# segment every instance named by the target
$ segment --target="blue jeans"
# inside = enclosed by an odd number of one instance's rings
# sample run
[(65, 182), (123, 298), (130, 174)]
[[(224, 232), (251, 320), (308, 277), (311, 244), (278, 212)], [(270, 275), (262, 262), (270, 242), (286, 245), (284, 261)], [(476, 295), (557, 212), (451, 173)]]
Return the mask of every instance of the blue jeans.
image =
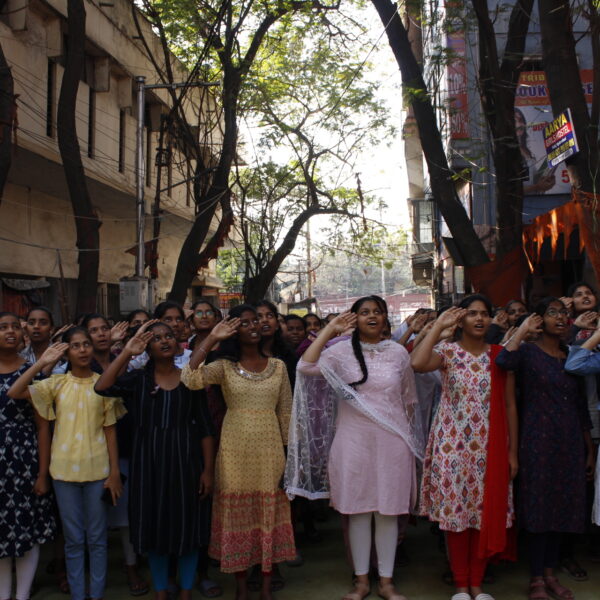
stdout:
[(69, 482), (53, 480), (54, 489), (62, 522), (65, 541), (65, 555), (68, 581), (70, 586), (72, 600), (85, 600), (85, 544), (87, 540), (90, 562), (90, 580), (89, 597), (96, 599), (103, 598), (104, 594), (107, 565), (107, 504), (101, 500), (104, 480), (88, 482)]

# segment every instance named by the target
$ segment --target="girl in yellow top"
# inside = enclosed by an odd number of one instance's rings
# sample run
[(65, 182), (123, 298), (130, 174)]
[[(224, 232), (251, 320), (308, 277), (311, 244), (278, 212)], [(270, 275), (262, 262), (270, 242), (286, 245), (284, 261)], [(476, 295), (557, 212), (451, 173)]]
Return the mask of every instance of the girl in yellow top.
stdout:
[[(49, 347), (35, 364), (22, 374), (9, 389), (8, 394), (11, 398), (29, 399), (42, 418), (56, 421), (51, 450), (50, 471), (64, 530), (67, 571), (72, 600), (85, 600), (84, 552), (86, 539), (90, 558), (90, 577), (89, 596), (94, 600), (104, 598), (107, 557), (107, 504), (101, 500), (105, 489), (109, 491), (113, 504), (121, 493), (115, 422), (125, 411), (118, 399), (101, 397), (94, 392), (94, 385), (99, 376), (90, 369), (93, 353), (91, 340), (87, 330), (74, 326), (64, 334), (62, 343)], [(65, 374), (56, 374), (30, 385), (34, 376), (49, 365), (55, 363), (65, 352), (71, 368)]]

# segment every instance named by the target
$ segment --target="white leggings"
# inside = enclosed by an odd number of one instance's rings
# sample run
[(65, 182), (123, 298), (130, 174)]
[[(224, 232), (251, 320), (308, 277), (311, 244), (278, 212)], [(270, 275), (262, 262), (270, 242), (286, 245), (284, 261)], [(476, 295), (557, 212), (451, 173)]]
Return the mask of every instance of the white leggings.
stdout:
[(392, 578), (393, 573), (396, 549), (398, 541), (398, 517), (394, 515), (382, 515), (378, 511), (349, 515), (349, 541), (356, 575), (365, 575), (369, 572), (372, 532), (372, 519), (375, 519), (375, 544), (377, 555), (379, 576)]
[[(39, 545), (34, 545), (24, 556), (14, 559), (16, 562), (16, 600), (28, 600), (30, 596), (30, 591), (39, 560)], [(0, 598), (4, 599), (11, 598), (12, 578), (12, 557), (7, 557), (0, 560)]]

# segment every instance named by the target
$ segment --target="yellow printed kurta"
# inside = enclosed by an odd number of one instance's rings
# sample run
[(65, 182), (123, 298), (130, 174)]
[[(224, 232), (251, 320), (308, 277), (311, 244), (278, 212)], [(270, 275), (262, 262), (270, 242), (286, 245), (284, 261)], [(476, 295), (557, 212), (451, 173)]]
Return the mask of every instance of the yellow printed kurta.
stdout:
[(221, 561), (221, 570), (225, 572), (237, 572), (259, 563), (264, 571), (271, 571), (272, 564), (294, 559), (295, 550), (289, 502), (280, 485), (285, 466), (284, 444), (286, 444), (291, 408), (291, 391), (285, 363), (271, 357), (266, 368), (262, 373), (248, 372), (237, 363), (222, 359), (192, 371), (187, 365), (182, 371), (181, 380), (189, 389), (200, 389), (211, 384), (220, 384), (227, 405), (216, 462), (215, 487), (209, 555)]
[(94, 390), (94, 386), (99, 377), (96, 372), (87, 378), (74, 377), (70, 371), (64, 374), (54, 374), (46, 379), (34, 382), (29, 388), (33, 405), (41, 417), (47, 420), (56, 420), (51, 450), (50, 473), (53, 479), (74, 482), (96, 481), (107, 477), (109, 473), (109, 460), (104, 428), (115, 424), (118, 419), (126, 413), (120, 398), (101, 397)]

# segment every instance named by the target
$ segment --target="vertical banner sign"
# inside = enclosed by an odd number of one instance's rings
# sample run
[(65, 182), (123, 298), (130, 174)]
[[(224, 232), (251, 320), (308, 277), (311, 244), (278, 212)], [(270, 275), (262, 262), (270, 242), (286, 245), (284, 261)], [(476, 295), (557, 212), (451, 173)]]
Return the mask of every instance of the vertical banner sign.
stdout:
[(577, 141), (570, 109), (568, 109), (544, 127), (544, 142), (549, 166), (553, 168), (557, 167), (561, 162), (579, 152)]
[(452, 56), (447, 67), (450, 132), (451, 139), (466, 139), (470, 138), (469, 129), (467, 83), (466, 47), (464, 30), (447, 34), (447, 46)]
[[(544, 71), (527, 71), (521, 73), (515, 99), (515, 123), (521, 154), (527, 169), (527, 176), (524, 181), (524, 190), (525, 196), (548, 194), (569, 194), (571, 188), (569, 176), (566, 166), (555, 159), (550, 162), (546, 148), (545, 131), (554, 119)], [(593, 70), (581, 70), (580, 75), (587, 104), (591, 106), (593, 89)]]

